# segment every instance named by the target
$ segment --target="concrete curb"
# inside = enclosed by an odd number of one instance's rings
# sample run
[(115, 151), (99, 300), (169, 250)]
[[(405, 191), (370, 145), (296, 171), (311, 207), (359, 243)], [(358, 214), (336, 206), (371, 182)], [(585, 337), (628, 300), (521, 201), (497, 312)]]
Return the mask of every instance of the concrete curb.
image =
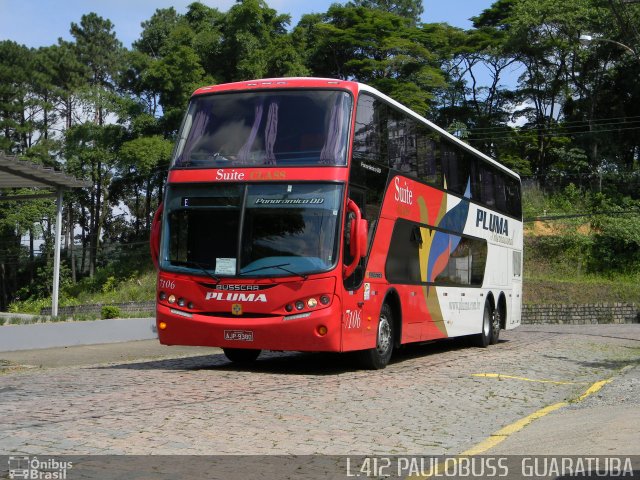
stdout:
[(0, 326), (0, 352), (85, 345), (125, 342), (137, 340), (145, 340), (158, 338), (155, 328), (155, 318), (128, 318), (103, 320), (32, 324), (26, 325), (10, 325)]

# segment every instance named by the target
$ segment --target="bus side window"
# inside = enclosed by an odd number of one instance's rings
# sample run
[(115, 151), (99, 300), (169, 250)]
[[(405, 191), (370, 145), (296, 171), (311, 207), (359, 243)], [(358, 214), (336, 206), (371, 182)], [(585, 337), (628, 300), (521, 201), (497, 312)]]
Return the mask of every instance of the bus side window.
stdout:
[(439, 156), (437, 139), (434, 139), (434, 134), (425, 127), (420, 125), (418, 126), (417, 147), (417, 172), (420, 179), (428, 184), (438, 188), (443, 188), (443, 175), (441, 162)]

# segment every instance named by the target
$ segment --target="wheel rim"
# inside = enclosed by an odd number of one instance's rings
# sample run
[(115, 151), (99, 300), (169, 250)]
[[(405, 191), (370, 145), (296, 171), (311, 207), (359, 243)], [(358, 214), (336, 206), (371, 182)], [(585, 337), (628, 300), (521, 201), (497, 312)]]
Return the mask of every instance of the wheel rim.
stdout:
[(385, 315), (381, 315), (380, 318), (378, 328), (378, 332), (377, 351), (380, 355), (384, 355), (389, 350), (391, 343), (391, 327), (387, 318)]
[(492, 321), (492, 332), (495, 338), (499, 333), (501, 320), (501, 318), (500, 311), (496, 310), (494, 313)]

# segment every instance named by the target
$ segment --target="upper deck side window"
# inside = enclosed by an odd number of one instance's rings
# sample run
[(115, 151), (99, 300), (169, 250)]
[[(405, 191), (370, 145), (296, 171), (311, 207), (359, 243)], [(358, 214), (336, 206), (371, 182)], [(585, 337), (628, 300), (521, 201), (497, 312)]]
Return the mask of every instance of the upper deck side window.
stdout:
[(353, 144), (353, 160), (356, 165), (362, 162), (374, 164), (395, 170), (405, 175), (416, 178), (427, 184), (454, 194), (467, 197), (493, 210), (518, 218), (522, 217), (520, 183), (518, 179), (508, 174), (495, 165), (470, 152), (465, 148), (409, 114), (368, 93), (363, 93), (358, 97)]

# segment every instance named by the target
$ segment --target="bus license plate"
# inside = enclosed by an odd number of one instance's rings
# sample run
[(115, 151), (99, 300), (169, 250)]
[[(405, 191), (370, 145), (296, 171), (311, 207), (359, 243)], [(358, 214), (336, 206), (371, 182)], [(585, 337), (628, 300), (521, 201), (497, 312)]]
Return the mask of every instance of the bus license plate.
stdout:
[(224, 330), (224, 339), (230, 341), (244, 341), (253, 342), (253, 331), (241, 330)]

